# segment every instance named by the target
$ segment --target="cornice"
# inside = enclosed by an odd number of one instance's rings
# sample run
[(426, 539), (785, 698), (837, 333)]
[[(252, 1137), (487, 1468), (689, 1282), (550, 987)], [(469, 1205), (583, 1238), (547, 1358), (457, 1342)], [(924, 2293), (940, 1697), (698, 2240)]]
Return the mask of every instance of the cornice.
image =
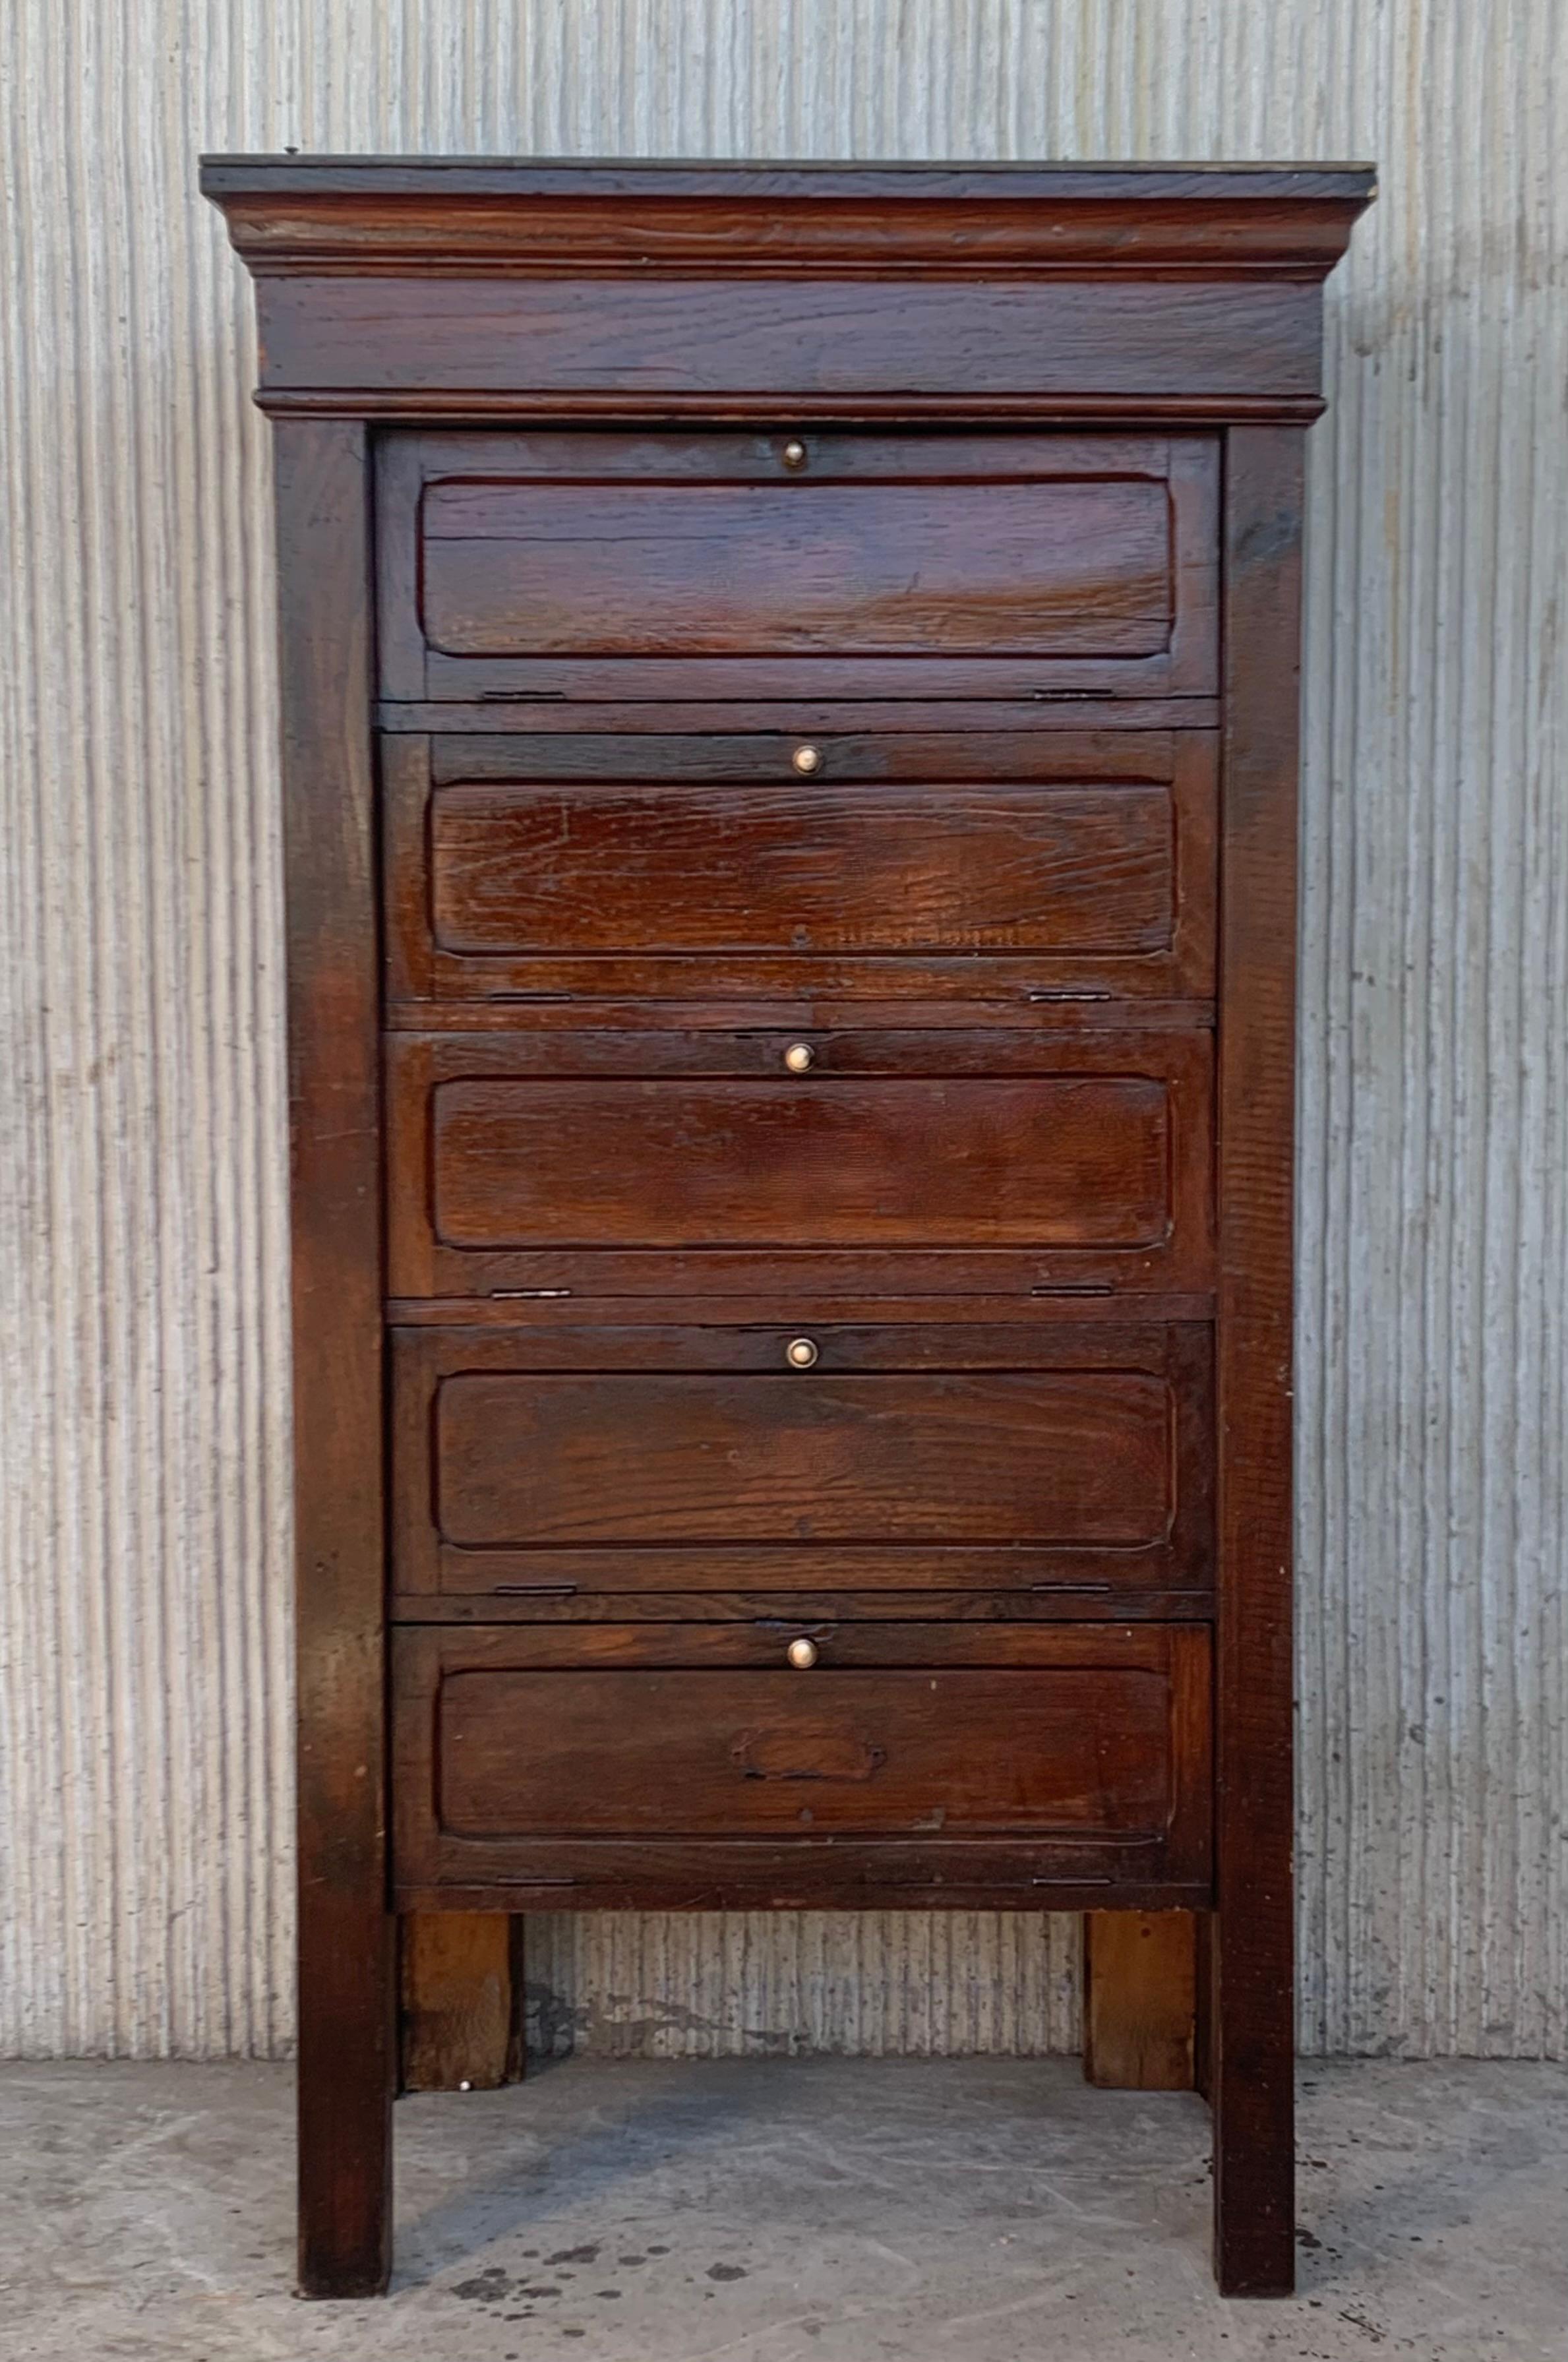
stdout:
[(1344, 251), (1353, 222), (1375, 193), (1372, 168), (1349, 165), (1075, 165), (608, 163), (235, 156), (203, 159), (201, 189), (225, 214), (233, 245), (257, 276), (307, 275), (833, 278), (1323, 278)]

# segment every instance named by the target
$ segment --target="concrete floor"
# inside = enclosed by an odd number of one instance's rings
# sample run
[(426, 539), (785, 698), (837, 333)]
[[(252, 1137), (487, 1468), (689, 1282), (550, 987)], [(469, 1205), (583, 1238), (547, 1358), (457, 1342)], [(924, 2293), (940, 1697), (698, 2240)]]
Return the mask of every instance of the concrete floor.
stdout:
[(1073, 2062), (812, 2060), (661, 2064), (568, 2061), (504, 2093), (410, 2098), (397, 2108), (398, 2266), (392, 2298), (376, 2304), (302, 2304), (290, 2296), (292, 2085), (281, 2068), (72, 2064), (0, 2068), (0, 2350), (13, 2362), (238, 2362), (383, 2356), (459, 2362), (985, 2362), (1330, 2356), (1568, 2357), (1568, 2069), (1524, 2065), (1312, 2064), (1302, 2070), (1301, 2295), (1288, 2302), (1221, 2304), (1208, 2280), (1207, 2114), (1195, 2099), (1088, 2092)]

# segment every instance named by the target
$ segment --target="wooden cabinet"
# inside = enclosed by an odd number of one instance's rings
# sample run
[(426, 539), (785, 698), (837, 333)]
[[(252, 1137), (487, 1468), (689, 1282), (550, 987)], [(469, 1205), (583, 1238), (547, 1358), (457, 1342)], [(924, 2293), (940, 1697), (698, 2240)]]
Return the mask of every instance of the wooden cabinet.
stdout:
[[(1121, 1977), (1170, 2078), (1196, 2050), (1214, 2114), (1217, 2272), (1232, 2293), (1285, 2290), (1292, 2273), (1289, 1362), (1296, 695), (1303, 432), (1318, 411), (1319, 291), (1371, 188), (1352, 168), (623, 167), (229, 158), (204, 174), (258, 281), (264, 405), (277, 424), (293, 1149), (301, 1749), (301, 2283), (308, 2294), (359, 2294), (385, 2284), (397, 1915), (479, 1931), (526, 1907), (1063, 1907), (1092, 1913), (1091, 2072), (1115, 2076)], [(1112, 1913), (1185, 1913), (1185, 1966), (1164, 2007)], [(404, 1964), (460, 1981), (460, 1949), (419, 1937)]]

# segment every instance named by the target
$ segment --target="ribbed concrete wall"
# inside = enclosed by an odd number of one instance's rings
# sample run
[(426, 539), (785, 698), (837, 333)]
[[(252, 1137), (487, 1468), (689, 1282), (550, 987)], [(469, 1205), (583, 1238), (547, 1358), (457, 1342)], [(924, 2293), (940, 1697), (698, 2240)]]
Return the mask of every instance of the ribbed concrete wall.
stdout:
[[(1568, 778), (1564, 778), (1568, 323), (1568, 83), (1560, 0), (16, 0), (6, 20), (0, 533), (11, 560), (0, 742), (6, 939), (0, 1660), (0, 2049), (201, 2053), (279, 2050), (290, 2038), (284, 1188), (265, 435), (249, 409), (248, 291), (192, 184), (199, 148), (1013, 157), (1374, 157), (1384, 191), (1331, 295), (1331, 419), (1313, 437), (1303, 1016), (1300, 1458), (1303, 2039), (1311, 2047), (1564, 2053), (1564, 1272), (1568, 1251)], [(533, 1960), (550, 2030), (624, 2047), (1030, 2048), (1072, 2039), (1071, 1928), (1035, 1920), (536, 1921)]]

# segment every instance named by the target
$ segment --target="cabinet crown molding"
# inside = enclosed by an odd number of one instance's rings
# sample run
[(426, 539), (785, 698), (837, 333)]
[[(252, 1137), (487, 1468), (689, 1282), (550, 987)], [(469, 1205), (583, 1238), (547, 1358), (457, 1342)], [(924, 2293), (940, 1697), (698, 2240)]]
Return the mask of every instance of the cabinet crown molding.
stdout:
[(661, 276), (712, 271), (726, 277), (975, 275), (1322, 279), (1345, 250), (1353, 221), (1375, 194), (1375, 171), (1362, 164), (1044, 164), (626, 161), (264, 156), (204, 157), (200, 188), (224, 211), (233, 245), (257, 274), (332, 272)]

